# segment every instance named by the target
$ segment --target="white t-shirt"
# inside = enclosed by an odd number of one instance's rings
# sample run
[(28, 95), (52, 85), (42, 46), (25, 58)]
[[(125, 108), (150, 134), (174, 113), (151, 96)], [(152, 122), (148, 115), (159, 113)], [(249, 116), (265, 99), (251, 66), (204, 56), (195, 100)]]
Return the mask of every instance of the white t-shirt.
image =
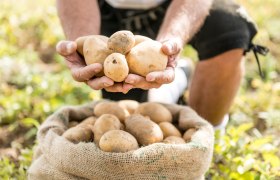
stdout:
[(165, 1), (167, 0), (106, 0), (106, 2), (110, 5), (115, 8), (126, 9), (149, 9), (155, 7), (159, 5)]

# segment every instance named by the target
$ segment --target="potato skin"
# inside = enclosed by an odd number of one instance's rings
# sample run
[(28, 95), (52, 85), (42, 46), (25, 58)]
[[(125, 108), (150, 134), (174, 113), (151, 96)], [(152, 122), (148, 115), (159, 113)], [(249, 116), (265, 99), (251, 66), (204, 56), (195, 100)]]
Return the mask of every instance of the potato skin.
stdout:
[(123, 152), (121, 153), (127, 152), (133, 150), (135, 150), (139, 148), (137, 140), (129, 133), (121, 130), (112, 130), (107, 132), (101, 137), (99, 144), (100, 148), (100, 149), (106, 152), (114, 152), (118, 153)]
[(134, 35), (135, 41), (135, 42), (134, 46), (138, 45), (138, 44), (143, 42), (146, 41), (153, 40), (148, 37), (141, 35)]
[(103, 134), (111, 130), (120, 130), (122, 125), (121, 124), (117, 117), (111, 114), (103, 114), (97, 119), (92, 129), (92, 130), (94, 134), (94, 143), (95, 141), (96, 145), (99, 145), (100, 138), (101, 138)]
[(182, 137), (174, 136), (170, 136), (166, 137), (163, 141), (163, 143), (170, 144), (185, 144), (186, 143), (184, 139)]
[(128, 114), (133, 114), (135, 111), (139, 106), (139, 102), (138, 102), (134, 100), (120, 100), (119, 102), (118, 100), (118, 105), (122, 108), (128, 111), (130, 113)]
[(160, 128), (157, 124), (150, 120), (146, 118), (139, 114), (133, 114), (126, 119), (125, 122), (126, 131), (133, 135), (141, 145), (147, 145), (155, 143), (160, 142), (163, 140), (163, 134)]
[(93, 138), (93, 133), (91, 129), (87, 127), (77, 126), (70, 128), (61, 135), (71, 142), (77, 144), (75, 143), (84, 142), (91, 142)]
[(126, 117), (126, 114), (124, 110), (119, 106), (117, 102), (101, 102), (96, 105), (94, 109), (94, 114), (98, 117), (104, 114), (110, 114), (115, 115), (121, 122), (125, 122), (124, 121)]
[(186, 142), (190, 142), (193, 134), (198, 130), (195, 128), (191, 128), (189, 129), (184, 133), (183, 138)]
[[(99, 63), (103, 65), (106, 58), (108, 56), (112, 53), (107, 47), (106, 42), (98, 37), (94, 36), (90, 36), (85, 40), (83, 48), (83, 52), (86, 64), (89, 65), (95, 63)], [(104, 72), (103, 71), (99, 73), (98, 72), (97, 76), (104, 76)]]
[(196, 127), (197, 121), (197, 119), (202, 119), (193, 109), (189, 107), (185, 107), (184, 110), (181, 111), (179, 117), (178, 123), (179, 127), (180, 130), (185, 131), (189, 129), (190, 128)]
[(71, 128), (76, 126), (80, 123), (79, 122), (75, 121), (70, 121), (68, 124), (68, 128)]
[(126, 60), (124, 55), (123, 55), (119, 53), (112, 53), (105, 59), (104, 64), (104, 71), (105, 75), (111, 79), (116, 82), (120, 82), (124, 81), (126, 77), (127, 77), (129, 72), (129, 68)]
[(171, 136), (183, 137), (182, 136), (180, 132), (172, 123), (168, 122), (162, 122), (160, 123), (159, 124), (159, 125), (163, 133), (164, 137), (165, 138)]
[(84, 55), (83, 50), (84, 43), (87, 38), (92, 37), (96, 37), (102, 40), (103, 40), (106, 44), (109, 38), (105, 36), (101, 35), (90, 35), (88, 36), (84, 36), (78, 37), (75, 41), (77, 44), (77, 51), (82, 55)]
[(114, 52), (119, 52), (117, 53), (125, 54), (129, 52), (134, 45), (135, 41), (133, 33), (129, 31), (123, 30), (122, 31), (118, 31), (111, 35), (107, 43), (107, 47)]
[(145, 77), (148, 73), (156, 71), (161, 71), (165, 70), (167, 65), (168, 59), (167, 55), (164, 54), (161, 49), (162, 45), (160, 42), (155, 41), (151, 40), (152, 41), (145, 41), (133, 47), (130, 51), (126, 56), (127, 61), (130, 69), (130, 72)]
[(96, 117), (92, 116), (89, 117), (85, 119), (80, 123), (79, 122), (78, 126), (86, 126), (87, 128), (87, 126), (91, 128), (92, 127), (93, 127), (97, 119)]
[(153, 122), (154, 121), (155, 123), (168, 122), (172, 122), (172, 115), (168, 110), (167, 108), (166, 108), (162, 105), (158, 103), (154, 102), (148, 102), (140, 104), (138, 108), (136, 109), (135, 113), (138, 113), (144, 116), (149, 116)]

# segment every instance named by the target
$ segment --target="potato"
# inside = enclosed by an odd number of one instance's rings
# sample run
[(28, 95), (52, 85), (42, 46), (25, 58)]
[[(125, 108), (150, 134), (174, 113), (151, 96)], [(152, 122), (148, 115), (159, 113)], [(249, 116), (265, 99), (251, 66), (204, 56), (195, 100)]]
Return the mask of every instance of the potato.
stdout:
[(112, 130), (107, 132), (101, 137), (99, 144), (100, 148), (100, 149), (106, 152), (114, 152), (118, 153), (123, 152), (127, 152), (133, 150), (135, 150), (139, 148), (137, 140), (132, 135), (127, 132), (120, 130)]
[(145, 41), (141, 43), (132, 48), (128, 54), (127, 53), (126, 57), (128, 64), (131, 73), (137, 74), (142, 76), (145, 77), (148, 73), (156, 71), (162, 71), (166, 69), (168, 59), (167, 55), (164, 54), (161, 49), (162, 45), (160, 42), (154, 41)]
[(185, 144), (186, 143), (184, 139), (180, 137), (176, 136), (170, 136), (166, 137), (163, 141), (163, 143), (170, 144)]
[(83, 52), (83, 48), (85, 40), (90, 37), (97, 37), (104, 41), (106, 44), (109, 38), (105, 36), (101, 35), (90, 35), (88, 36), (82, 36), (76, 39), (75, 41), (77, 44), (77, 50), (81, 55), (85, 54)]
[(144, 116), (149, 116), (153, 122), (154, 121), (155, 123), (168, 122), (172, 122), (172, 116), (170, 112), (169, 112), (167, 108), (166, 108), (162, 105), (158, 103), (154, 102), (148, 102), (140, 104), (138, 108), (136, 109), (135, 113), (138, 113)]
[(121, 108), (118, 104), (119, 103), (113, 102), (100, 102), (102, 103), (98, 103), (95, 107), (94, 110), (94, 114), (98, 117), (104, 114), (112, 114), (116, 116), (121, 122), (124, 122), (126, 115), (125, 110)]
[[(106, 41), (105, 43), (101, 38), (94, 36), (90, 36), (92, 37), (89, 37), (85, 40), (83, 48), (83, 52), (86, 64), (89, 65), (95, 63), (99, 63), (103, 65), (104, 62), (107, 56), (109, 56), (112, 52), (107, 47)], [(103, 76), (104, 74), (103, 70), (102, 72), (98, 73), (97, 76)]]
[(139, 35), (134, 35), (135, 41), (135, 42), (134, 46), (138, 45), (139, 43), (150, 40), (153, 40), (145, 36)]
[(94, 134), (94, 143), (95, 141), (96, 145), (99, 145), (99, 142), (102, 135), (108, 131), (113, 130), (120, 130), (122, 125), (121, 124), (119, 120), (116, 116), (109, 114), (103, 114), (97, 119), (92, 129), (92, 130)]
[(93, 127), (97, 119), (96, 117), (92, 116), (89, 117), (85, 119), (79, 124), (77, 125), (80, 126), (86, 126)]
[(76, 127), (73, 127), (64, 132), (62, 136), (64, 137), (71, 142), (75, 143), (84, 142), (91, 142), (93, 138), (93, 134), (92, 130), (88, 127), (78, 126), (74, 126)]
[(125, 127), (123, 123), (121, 123), (120, 128), (120, 130), (125, 130)]
[(191, 128), (189, 129), (184, 133), (183, 138), (186, 142), (187, 142), (191, 141), (192, 135), (198, 130), (195, 128)]
[(116, 82), (120, 82), (124, 81), (126, 77), (127, 77), (129, 72), (129, 68), (126, 60), (124, 55), (123, 55), (119, 53), (113, 53), (107, 57), (104, 62), (104, 74), (111, 79)]
[(139, 114), (134, 114), (126, 118), (125, 123), (126, 131), (133, 135), (141, 145), (147, 145), (155, 143), (160, 142), (163, 140), (163, 134), (160, 128), (157, 124), (150, 120), (146, 118)]
[(139, 102), (138, 102), (134, 100), (120, 100), (118, 103), (119, 106), (124, 109), (128, 111), (130, 113), (128, 114), (133, 114), (138, 107), (139, 106)]
[[(184, 109), (180, 111), (179, 118), (178, 122), (180, 130), (184, 131), (190, 128), (196, 127), (198, 124), (196, 124), (199, 122), (200, 126), (203, 121), (202, 118), (192, 109), (188, 107), (185, 107)], [(200, 119), (201, 119), (201, 122), (200, 122), (197, 120)]]
[(162, 122), (160, 123), (159, 124), (159, 125), (163, 133), (164, 137), (165, 138), (171, 136), (183, 137), (182, 136), (180, 132), (172, 123), (168, 122)]
[(122, 31), (118, 31), (111, 35), (108, 41), (107, 45), (108, 49), (112, 50), (113, 52), (117, 52), (123, 54), (125, 54), (129, 52), (134, 45), (135, 41), (133, 33), (129, 31), (123, 30)]
[(77, 121), (70, 121), (68, 124), (68, 128), (70, 128), (74, 127), (79, 124)]

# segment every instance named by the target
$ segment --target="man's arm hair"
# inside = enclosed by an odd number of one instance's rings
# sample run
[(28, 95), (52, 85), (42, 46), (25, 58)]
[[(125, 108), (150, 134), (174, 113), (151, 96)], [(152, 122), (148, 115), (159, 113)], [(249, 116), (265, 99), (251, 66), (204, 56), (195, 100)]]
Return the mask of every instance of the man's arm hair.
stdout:
[(76, 0), (57, 0), (57, 5), (58, 15), (60, 19), (66, 38), (66, 39), (70, 40), (74, 40), (78, 37), (86, 35), (95, 34), (99, 34), (100, 32), (100, 13), (98, 4), (97, 0), (80, 0), (82, 1)]
[(158, 35), (157, 40), (162, 41), (173, 38), (179, 38), (182, 42), (182, 46), (192, 38), (202, 25), (205, 19), (209, 13), (213, 0), (195, 0), (197, 1), (189, 0), (173, 0), (167, 10), (163, 23), (161, 27)]

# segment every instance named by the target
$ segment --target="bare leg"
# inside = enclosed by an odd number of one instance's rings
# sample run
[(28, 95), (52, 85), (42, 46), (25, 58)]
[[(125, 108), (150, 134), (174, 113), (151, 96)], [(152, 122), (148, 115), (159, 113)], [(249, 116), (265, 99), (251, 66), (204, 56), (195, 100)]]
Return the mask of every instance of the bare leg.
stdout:
[(193, 78), (190, 90), (190, 98), (189, 103), (191, 107), (197, 111), (197, 113), (214, 125), (219, 125), (222, 121), (226, 113), (228, 113), (230, 107), (239, 88), (241, 79), (243, 75), (244, 69), (243, 60), (243, 49), (234, 49), (204, 61), (200, 61), (197, 65)]

